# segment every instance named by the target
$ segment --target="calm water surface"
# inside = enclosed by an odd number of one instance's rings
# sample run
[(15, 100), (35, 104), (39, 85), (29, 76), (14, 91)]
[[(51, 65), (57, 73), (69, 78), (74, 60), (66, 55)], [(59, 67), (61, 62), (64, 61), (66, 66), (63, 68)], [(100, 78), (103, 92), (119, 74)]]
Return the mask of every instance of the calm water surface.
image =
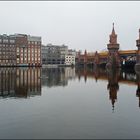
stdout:
[(140, 138), (139, 129), (140, 131), (140, 102), (140, 86), (139, 77), (132, 71), (127, 72), (118, 70), (114, 71), (102, 69), (76, 68), (11, 68), (0, 68), (0, 134), (0, 138)]

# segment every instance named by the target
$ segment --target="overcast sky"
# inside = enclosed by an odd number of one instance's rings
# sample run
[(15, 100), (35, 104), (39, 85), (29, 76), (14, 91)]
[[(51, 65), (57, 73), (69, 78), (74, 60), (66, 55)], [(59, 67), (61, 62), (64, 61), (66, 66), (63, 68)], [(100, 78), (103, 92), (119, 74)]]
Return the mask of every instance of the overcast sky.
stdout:
[(76, 1), (78, 2), (70, 1), (44, 1), (38, 2), (33, 1), (27, 2), (28, 1), (18, 2), (19, 1), (8, 2), (0, 1), (0, 34), (5, 34), (23, 33), (42, 37), (42, 43), (46, 44), (50, 43), (59, 45), (64, 44), (68, 45), (70, 48), (78, 50), (96, 51), (106, 50), (106, 46), (109, 41), (109, 35), (112, 30), (112, 23), (115, 22), (115, 30), (118, 35), (118, 41), (120, 44), (120, 49), (137, 49), (135, 43), (138, 36), (138, 30), (140, 27), (140, 2), (127, 2), (129, 1), (123, 2), (115, 1), (110, 2), (104, 1), (106, 2), (98, 1), (100, 2), (94, 1)]

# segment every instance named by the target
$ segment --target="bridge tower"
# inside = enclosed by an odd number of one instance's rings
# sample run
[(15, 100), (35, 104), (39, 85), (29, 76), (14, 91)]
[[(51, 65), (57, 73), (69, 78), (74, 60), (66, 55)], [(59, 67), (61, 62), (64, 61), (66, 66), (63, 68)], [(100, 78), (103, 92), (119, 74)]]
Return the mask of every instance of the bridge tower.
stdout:
[(87, 51), (85, 49), (84, 56), (84, 64), (87, 64)]
[(137, 71), (140, 71), (140, 28), (139, 31), (139, 39), (136, 40), (136, 45), (138, 48), (137, 52), (137, 56), (135, 68)]
[(118, 51), (119, 49), (119, 44), (117, 42), (117, 34), (115, 33), (114, 24), (113, 22), (113, 27), (112, 32), (110, 36), (109, 44), (107, 44), (107, 48), (109, 52), (108, 51), (108, 56), (107, 65), (105, 66), (110, 67), (112, 67), (117, 68), (115, 67), (120, 67), (120, 59)]
[(94, 58), (94, 66), (98, 66), (99, 64), (99, 60), (100, 60), (98, 52), (96, 50)]

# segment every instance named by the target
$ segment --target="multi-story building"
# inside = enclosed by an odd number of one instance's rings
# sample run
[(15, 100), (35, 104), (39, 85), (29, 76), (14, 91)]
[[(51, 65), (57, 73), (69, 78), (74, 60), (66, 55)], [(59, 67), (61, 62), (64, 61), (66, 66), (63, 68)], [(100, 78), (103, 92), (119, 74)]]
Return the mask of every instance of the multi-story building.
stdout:
[(48, 44), (47, 46), (42, 46), (42, 64), (65, 64), (65, 55), (69, 54), (68, 53), (68, 46), (62, 45), (61, 46), (57, 45)]
[(72, 55), (76, 56), (76, 52), (77, 54), (76, 50), (69, 49), (68, 51), (68, 55)]
[(73, 55), (66, 55), (65, 58), (65, 64), (71, 66), (71, 65), (75, 65), (75, 56)]
[(27, 36), (28, 35), (18, 34), (16, 36), (16, 56), (17, 54), (16, 61), (16, 65), (19, 66), (25, 66), (26, 64), (26, 67), (28, 63), (27, 62), (27, 58), (28, 58), (27, 54), (28, 50), (28, 43)]
[(0, 35), (0, 66), (41, 66), (41, 37), (32, 36), (23, 34), (19, 34), (9, 35), (10, 36), (3, 34), (5, 35)]
[(75, 65), (75, 63), (76, 51), (71, 49), (70, 50), (69, 48), (68, 53), (69, 54), (65, 55), (65, 64), (70, 66), (71, 65)]
[(17, 59), (17, 65), (20, 66), (41, 66), (41, 41), (41, 37), (32, 36), (28, 35), (18, 34), (17, 37), (16, 41), (17, 49), (16, 47)]
[(11, 35), (7, 36), (5, 33), (4, 35), (0, 35), (0, 66), (12, 66), (16, 65), (16, 45), (15, 41), (16, 43), (16, 39), (15, 35)]
[(42, 58), (42, 64), (47, 64), (47, 57), (48, 51), (48, 47), (44, 45), (43, 44), (41, 50), (42, 54), (41, 52)]

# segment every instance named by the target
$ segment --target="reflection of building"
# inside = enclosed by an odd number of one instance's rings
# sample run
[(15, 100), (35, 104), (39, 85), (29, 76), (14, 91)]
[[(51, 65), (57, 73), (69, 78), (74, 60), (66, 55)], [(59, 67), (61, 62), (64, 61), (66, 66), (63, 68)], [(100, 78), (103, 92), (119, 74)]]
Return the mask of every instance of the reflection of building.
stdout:
[(15, 68), (1, 68), (0, 71), (0, 96), (4, 96), (2, 97), (6, 96), (10, 96), (8, 95), (14, 96), (15, 92), (15, 88), (16, 84), (15, 86), (16, 80), (16, 72)]
[(65, 78), (65, 72), (64, 68), (46, 68), (48, 69), (42, 68), (42, 85), (45, 86), (49, 87), (56, 86), (66, 86), (68, 84), (66, 79)]
[(75, 68), (73, 67), (74, 68), (68, 67), (66, 67), (65, 70), (65, 78), (68, 79), (75, 79), (76, 75), (75, 74)]
[(42, 69), (38, 68), (18, 69), (20, 68), (16, 69), (17, 80), (16, 81), (16, 91), (19, 92), (23, 91), (23, 92), (27, 93), (27, 97), (28, 95), (30, 96), (34, 95), (41, 94), (41, 78), (40, 80), (41, 74), (41, 70)]
[(64, 86), (68, 85), (68, 80), (71, 79), (75, 78), (75, 68), (67, 67), (62, 67), (60, 68), (42, 68), (42, 85), (45, 86), (49, 87), (56, 86)]
[(39, 68), (6, 68), (1, 68), (0, 71), (0, 78), (1, 76), (0, 85), (0, 96), (5, 97), (23, 97), (25, 98), (30, 96), (41, 95), (41, 78), (40, 80), (41, 73), (41, 69)]

